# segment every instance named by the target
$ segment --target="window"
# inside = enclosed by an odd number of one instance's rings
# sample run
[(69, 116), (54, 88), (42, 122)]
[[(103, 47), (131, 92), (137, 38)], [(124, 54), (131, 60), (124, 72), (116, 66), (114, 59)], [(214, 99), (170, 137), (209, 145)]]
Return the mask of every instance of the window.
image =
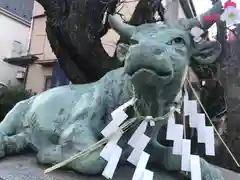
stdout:
[(12, 48), (12, 57), (17, 57), (21, 56), (22, 52), (22, 46), (21, 42), (17, 41), (13, 41)]
[(65, 85), (69, 84), (68, 80), (65, 74), (60, 67), (59, 63), (57, 62), (53, 65), (52, 74), (52, 87), (56, 87)]
[(44, 90), (47, 90), (51, 88), (51, 86), (52, 76), (45, 76), (45, 81)]

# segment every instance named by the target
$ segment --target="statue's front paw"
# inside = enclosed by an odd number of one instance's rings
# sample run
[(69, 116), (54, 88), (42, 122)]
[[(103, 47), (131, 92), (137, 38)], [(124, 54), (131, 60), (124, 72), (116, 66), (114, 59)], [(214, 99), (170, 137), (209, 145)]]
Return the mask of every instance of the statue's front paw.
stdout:
[(42, 148), (42, 149), (38, 151), (37, 155), (37, 159), (40, 163), (45, 164), (55, 164), (61, 161), (62, 161), (62, 154), (60, 146), (56, 145), (56, 146), (54, 145), (50, 145), (52, 146)]
[[(43, 132), (39, 131), (36, 132), (28, 134), (27, 141), (29, 145), (32, 149), (33, 150), (38, 152), (39, 151), (42, 149), (43, 149), (52, 145), (53, 144), (49, 141), (49, 137)], [(40, 137), (42, 138), (39, 138)]]

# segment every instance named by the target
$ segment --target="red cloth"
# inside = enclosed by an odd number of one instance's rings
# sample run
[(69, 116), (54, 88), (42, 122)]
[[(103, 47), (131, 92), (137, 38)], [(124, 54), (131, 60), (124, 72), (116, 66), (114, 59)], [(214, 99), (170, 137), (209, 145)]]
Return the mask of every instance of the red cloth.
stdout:
[(235, 7), (236, 7), (236, 3), (234, 2), (231, 1), (233, 0), (228, 0), (228, 1), (224, 3), (224, 8), (226, 8), (230, 6)]

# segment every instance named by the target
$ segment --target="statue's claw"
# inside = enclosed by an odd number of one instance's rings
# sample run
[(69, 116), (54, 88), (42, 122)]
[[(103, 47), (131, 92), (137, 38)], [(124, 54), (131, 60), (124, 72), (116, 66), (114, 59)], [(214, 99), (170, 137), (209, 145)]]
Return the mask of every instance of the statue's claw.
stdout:
[(27, 134), (23, 133), (18, 133), (20, 134), (12, 135), (13, 136), (0, 135), (0, 158), (4, 157), (6, 155), (10, 155), (15, 153), (19, 153), (23, 151), (27, 146), (28, 144), (26, 140), (27, 138)]

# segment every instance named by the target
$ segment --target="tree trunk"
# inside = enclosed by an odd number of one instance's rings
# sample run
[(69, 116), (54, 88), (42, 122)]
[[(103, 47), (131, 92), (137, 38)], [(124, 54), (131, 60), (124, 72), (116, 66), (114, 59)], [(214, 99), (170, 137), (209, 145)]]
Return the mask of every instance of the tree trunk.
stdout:
[(81, 0), (37, 0), (44, 8), (47, 16), (46, 29), (48, 38), (53, 51), (58, 59), (60, 66), (66, 74), (69, 79), (72, 83), (83, 83), (95, 81), (102, 77), (107, 72), (120, 66), (120, 64), (117, 59), (110, 57), (105, 51), (101, 43), (101, 38), (99, 35), (102, 28), (102, 12), (104, 11), (105, 5), (96, 0), (87, 0), (89, 1)]

